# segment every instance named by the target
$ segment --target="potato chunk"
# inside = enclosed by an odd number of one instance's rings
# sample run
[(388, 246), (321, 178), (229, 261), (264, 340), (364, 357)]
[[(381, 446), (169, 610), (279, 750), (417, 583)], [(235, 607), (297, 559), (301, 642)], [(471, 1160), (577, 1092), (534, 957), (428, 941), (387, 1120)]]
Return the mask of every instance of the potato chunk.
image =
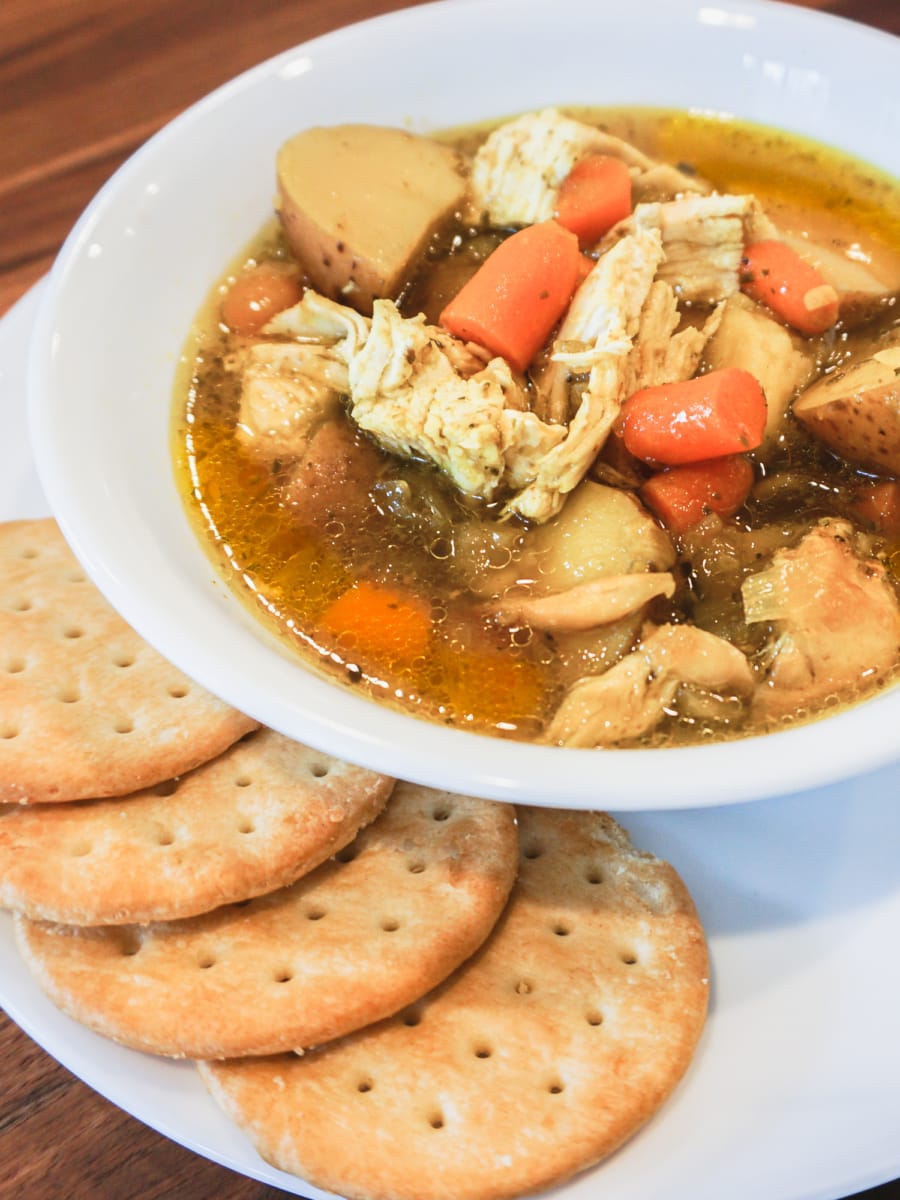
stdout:
[(338, 298), (371, 315), (373, 299), (394, 296), (409, 274), (433, 232), (462, 202), (466, 185), (456, 152), (434, 141), (398, 129), (361, 125), (314, 127), (293, 137), (282, 146), (277, 156), (278, 210), (290, 245), (315, 288), (332, 298)]
[(875, 353), (872, 357), (818, 381), (801, 394), (793, 404), (794, 415), (810, 432), (846, 461), (878, 474), (900, 476), (900, 347), (894, 346)]

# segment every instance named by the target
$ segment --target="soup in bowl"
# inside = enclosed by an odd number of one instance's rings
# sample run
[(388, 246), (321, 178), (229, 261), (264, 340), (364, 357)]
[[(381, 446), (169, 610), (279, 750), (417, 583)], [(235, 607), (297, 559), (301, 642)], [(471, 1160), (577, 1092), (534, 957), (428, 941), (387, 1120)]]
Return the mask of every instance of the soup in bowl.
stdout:
[[(100, 586), (140, 632), (199, 681), (272, 727), (392, 773), (469, 793), (569, 806), (658, 807), (719, 803), (815, 785), (879, 763), (891, 755), (899, 617), (895, 584), (894, 297), (899, 285), (892, 119), (846, 122), (863, 86), (874, 105), (898, 55), (890, 39), (767, 4), (704, 9), (659, 4), (652, 32), (602, 6), (565, 5), (571, 27), (590, 26), (634, 56), (587, 89), (572, 62), (523, 81), (506, 38), (536, 47), (562, 14), (542, 7), (520, 14), (489, 4), (432, 6), (304, 47), (240, 79), (176, 122), (129, 163), (87, 213), (55, 268), (34, 348), (32, 401), (39, 465), (55, 514)], [(476, 55), (497, 67), (465, 95), (427, 67), (445, 37), (465, 39), (463, 15), (480, 23)], [(689, 78), (670, 67), (672, 37), (701, 68)], [(357, 65), (352, 89), (337, 84), (349, 60)], [(385, 70), (403, 41), (404, 72)]]

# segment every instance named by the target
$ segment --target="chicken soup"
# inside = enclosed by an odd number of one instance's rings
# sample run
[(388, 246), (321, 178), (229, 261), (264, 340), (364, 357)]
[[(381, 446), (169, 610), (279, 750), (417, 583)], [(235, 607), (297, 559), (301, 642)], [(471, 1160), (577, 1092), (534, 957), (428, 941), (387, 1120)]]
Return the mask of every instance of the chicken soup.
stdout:
[(900, 327), (900, 209), (896, 184), (838, 153), (770, 130), (678, 112), (544, 109), (489, 127), (430, 138), (366, 125), (304, 130), (279, 150), (277, 214), (214, 289), (192, 332), (174, 413), (177, 478), (195, 527), (230, 585), (305, 663), (382, 702), (436, 722), (502, 737), (575, 747), (668, 745), (742, 736), (816, 717), (894, 682), (900, 653)]

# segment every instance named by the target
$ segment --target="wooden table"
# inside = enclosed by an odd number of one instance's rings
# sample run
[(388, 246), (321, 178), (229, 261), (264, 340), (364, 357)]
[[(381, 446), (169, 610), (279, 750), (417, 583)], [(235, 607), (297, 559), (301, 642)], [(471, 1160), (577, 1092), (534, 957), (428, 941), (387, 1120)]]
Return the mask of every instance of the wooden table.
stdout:
[[(346, 23), (410, 4), (411, 0), (151, 0), (2, 0), (0, 18), (0, 316), (45, 272), (81, 209), (112, 171), (157, 128), (214, 86), (265, 57)], [(237, 1176), (165, 1140), (103, 1100), (56, 1064), (0, 1013), (0, 1200), (118, 1200), (135, 1196), (147, 1200), (275, 1200), (282, 1192)], [(839, 14), (900, 34), (899, 0), (797, 0), (805, 6)]]

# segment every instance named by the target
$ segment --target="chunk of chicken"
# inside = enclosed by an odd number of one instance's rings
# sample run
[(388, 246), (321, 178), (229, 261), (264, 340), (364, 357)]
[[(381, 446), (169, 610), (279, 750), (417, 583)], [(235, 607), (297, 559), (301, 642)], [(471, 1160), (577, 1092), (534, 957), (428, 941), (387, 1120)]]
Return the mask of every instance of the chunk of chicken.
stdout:
[(539, 384), (539, 391), (549, 398), (545, 407), (568, 408), (566, 390), (571, 374), (587, 374), (588, 380), (576, 411), (557, 446), (542, 457), (530, 482), (507, 504), (507, 510), (541, 523), (560, 510), (568, 493), (580, 482), (608, 435), (629, 392), (631, 377), (627, 360), (639, 330), (641, 314), (663, 254), (658, 233), (640, 233), (624, 239), (601, 257), (577, 292), (554, 343), (550, 368)]
[[(405, 320), (391, 301), (375, 301), (372, 319), (308, 290), (298, 304), (280, 314), (265, 327), (264, 334), (305, 340), (293, 343), (262, 344), (254, 349), (262, 354), (291, 360), (292, 355), (337, 364), (333, 377), (350, 399), (350, 417), (387, 449), (409, 458), (427, 458), (445, 471), (461, 491), (490, 500), (499, 487), (518, 488), (535, 476), (540, 459), (565, 436), (564, 429), (543, 423), (527, 409), (521, 386), (502, 359), (488, 360), (482, 351), (425, 322), (424, 316)], [(288, 412), (294, 398), (282, 381), (281, 399), (273, 390), (266, 397), (275, 412), (280, 402)], [(322, 391), (311, 387), (309, 392), (322, 399)]]
[(746, 704), (754, 690), (754, 674), (746, 657), (731, 644), (694, 626), (664, 624), (645, 637), (639, 647), (603, 674), (582, 679), (569, 690), (549, 724), (544, 739), (553, 744), (581, 748), (616, 745), (635, 740), (652, 730), (678, 704), (680, 692), (693, 690), (732, 699), (732, 705)]
[(684, 196), (671, 201), (638, 204), (633, 213), (607, 234), (604, 244), (613, 244), (619, 238), (641, 231), (656, 231), (660, 235), (665, 258), (658, 277), (671, 284), (680, 300), (714, 305), (740, 289), (741, 258), (747, 243), (776, 235), (774, 225), (765, 215), (756, 198), (750, 195), (713, 194), (701, 196)]
[(390, 301), (376, 301), (370, 333), (362, 350), (349, 361), (351, 418), (386, 448), (407, 457), (424, 457), (437, 464), (463, 493), (489, 499), (502, 487), (520, 488), (540, 471), (542, 462), (566, 434), (563, 428), (546, 424), (523, 406), (520, 387), (504, 360), (496, 358), (469, 376), (459, 374), (446, 347), (450, 336), (426, 324), (424, 318), (404, 319)]
[(665, 188), (673, 192), (703, 190), (703, 183), (671, 167), (663, 167), (632, 145), (591, 125), (566, 116), (553, 107), (518, 117), (493, 131), (476, 153), (472, 166), (469, 201), (470, 217), (476, 222), (485, 217), (494, 226), (524, 226), (549, 219), (554, 215), (558, 190), (564, 179), (580, 159), (592, 152), (620, 158), (627, 164), (637, 187), (649, 191)]
[(375, 447), (356, 431), (343, 415), (322, 422), (312, 434), (299, 461), (291, 468), (282, 498), (297, 522), (325, 532), (330, 521), (358, 525), (364, 519), (366, 512), (375, 503), (369, 495), (383, 465), (383, 458)]
[(845, 521), (824, 521), (794, 548), (777, 551), (769, 568), (744, 580), (742, 590), (747, 622), (771, 621), (775, 635), (767, 656), (765, 680), (753, 705), (763, 716), (773, 717), (820, 704), (830, 697), (849, 699), (888, 674), (900, 661), (900, 605), (880, 563), (855, 550), (853, 527)]
[(652, 600), (659, 596), (672, 597), (676, 583), (669, 572), (648, 572), (601, 578), (578, 584), (564, 591), (541, 597), (507, 594), (494, 607), (493, 612), (504, 623), (524, 622), (535, 628), (557, 633), (581, 632), (614, 622), (640, 611)]
[(329, 347), (317, 344), (259, 343), (252, 346), (240, 357), (238, 365), (242, 373), (242, 387), (237, 432), (239, 439), (255, 453), (268, 460), (299, 455), (303, 452), (315, 428), (337, 410), (339, 394), (347, 390), (347, 365)]

